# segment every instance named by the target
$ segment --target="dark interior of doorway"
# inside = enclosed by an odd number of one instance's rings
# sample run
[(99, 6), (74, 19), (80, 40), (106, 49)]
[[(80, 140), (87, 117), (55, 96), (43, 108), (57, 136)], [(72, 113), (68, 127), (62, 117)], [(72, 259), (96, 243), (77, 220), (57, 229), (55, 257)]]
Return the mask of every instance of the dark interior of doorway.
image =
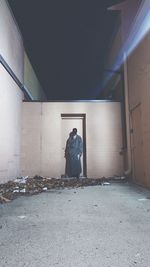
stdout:
[(86, 114), (82, 113), (64, 113), (66, 114), (61, 114), (61, 117), (64, 118), (82, 118), (83, 122), (82, 127), (83, 127), (82, 131), (83, 129), (83, 176), (86, 177), (87, 177), (87, 165), (86, 161), (87, 163), (86, 158)]

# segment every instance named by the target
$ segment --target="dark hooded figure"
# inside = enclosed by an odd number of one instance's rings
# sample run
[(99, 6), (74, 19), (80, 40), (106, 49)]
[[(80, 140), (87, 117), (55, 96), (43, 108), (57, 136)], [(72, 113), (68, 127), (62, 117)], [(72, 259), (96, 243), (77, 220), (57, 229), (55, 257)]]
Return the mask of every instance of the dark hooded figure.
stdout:
[(66, 164), (65, 174), (69, 177), (75, 177), (79, 178), (80, 174), (82, 170), (81, 169), (81, 156), (83, 152), (83, 144), (81, 136), (77, 135), (77, 129), (75, 128), (73, 128), (72, 132), (71, 132), (67, 141), (66, 144), (65, 152)]

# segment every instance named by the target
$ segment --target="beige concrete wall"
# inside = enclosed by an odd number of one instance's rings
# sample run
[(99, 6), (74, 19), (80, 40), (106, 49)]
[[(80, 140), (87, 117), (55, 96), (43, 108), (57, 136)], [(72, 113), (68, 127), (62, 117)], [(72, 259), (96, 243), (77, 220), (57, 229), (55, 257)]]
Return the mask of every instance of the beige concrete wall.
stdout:
[(48, 177), (60, 177), (61, 173), (62, 159), (62, 152), (61, 135), (62, 131), (61, 126), (61, 114), (86, 114), (86, 128), (87, 172), (87, 177), (96, 177), (116, 175), (122, 175), (123, 171), (123, 161), (122, 157), (119, 153), (122, 146), (122, 131), (121, 120), (120, 103), (104, 102), (84, 102), (60, 103), (23, 103), (22, 139), (22, 158), (21, 163), (22, 175), (28, 175), (32, 176), (36, 174), (42, 175)]
[[(125, 88), (128, 93), (129, 111), (127, 110), (126, 114), (129, 118), (131, 133), (127, 132), (128, 140), (131, 140), (131, 154), (132, 163), (131, 163), (133, 179), (138, 183), (148, 187), (150, 187), (150, 137), (150, 119), (149, 121), (150, 113), (150, 104), (149, 106), (150, 92), (149, 88), (150, 80), (150, 32), (142, 39), (132, 51), (126, 44), (130, 45), (132, 47), (131, 41), (133, 42), (134, 38), (138, 33), (140, 25), (136, 24), (140, 17), (144, 19), (143, 14), (147, 15), (146, 5), (148, 6), (149, 1), (134, 0), (132, 1), (128, 0), (114, 7), (113, 10), (121, 10), (121, 35), (122, 43), (124, 51), (128, 56), (127, 63), (127, 75), (125, 84)], [(115, 55), (117, 50), (118, 44), (118, 36), (116, 35), (113, 43), (111, 48), (109, 52), (109, 57), (107, 62), (111, 62), (112, 65), (115, 65)], [(128, 167), (129, 169), (129, 157), (127, 161), (127, 154), (125, 150), (125, 162), (128, 162)], [(140, 7), (141, 2), (142, 4), (142, 12), (141, 14)], [(109, 83), (105, 90), (109, 89)], [(128, 51), (133, 52), (128, 55)], [(130, 151), (130, 147), (128, 147), (129, 152)]]
[[(139, 45), (133, 52), (130, 56), (128, 60), (128, 71), (129, 93), (129, 100), (131, 112), (131, 115), (137, 111), (139, 104), (140, 110), (140, 116), (138, 116), (138, 125), (141, 125), (132, 130), (137, 131), (136, 137), (137, 136), (140, 128), (141, 133), (139, 139), (140, 139), (139, 146), (142, 145), (142, 149), (140, 149), (142, 155), (138, 156), (142, 158), (141, 165), (143, 175), (140, 177), (134, 176), (135, 180), (139, 183), (146, 186), (150, 187), (150, 163), (149, 165), (150, 159), (150, 119), (149, 121), (150, 113), (150, 103), (149, 105), (150, 93), (149, 85), (150, 83), (150, 57), (149, 53), (150, 45), (150, 34), (149, 33)], [(134, 157), (134, 144), (136, 141), (131, 133), (132, 143), (132, 148), (133, 146), (132, 152), (133, 156), (132, 167), (134, 168), (138, 159), (137, 157)], [(136, 121), (132, 119), (131, 129)]]
[[(22, 99), (23, 97), (22, 93), (18, 87), (0, 63), (0, 183), (8, 180), (20, 175), (20, 154), (21, 132)], [(0, 53), (6, 61), (10, 66), (18, 78), (23, 82), (23, 48), (21, 36), (10, 11), (5, 0), (0, 0)]]
[(26, 53), (25, 51), (24, 54), (24, 83), (25, 85), (29, 90), (34, 100), (42, 100), (42, 101), (46, 100), (46, 97), (37, 77), (34, 70)]

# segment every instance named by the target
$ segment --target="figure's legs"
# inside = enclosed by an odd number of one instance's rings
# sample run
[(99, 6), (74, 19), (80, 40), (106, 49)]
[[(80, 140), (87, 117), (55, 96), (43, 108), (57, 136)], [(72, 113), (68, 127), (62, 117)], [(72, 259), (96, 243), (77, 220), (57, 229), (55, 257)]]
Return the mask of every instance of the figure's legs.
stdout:
[(66, 177), (71, 177), (71, 161), (69, 155), (68, 157), (67, 155), (66, 160), (65, 173)]
[(78, 177), (80, 177), (81, 169), (81, 163), (80, 159), (76, 158), (71, 158), (70, 163), (71, 178), (72, 177), (80, 178)]

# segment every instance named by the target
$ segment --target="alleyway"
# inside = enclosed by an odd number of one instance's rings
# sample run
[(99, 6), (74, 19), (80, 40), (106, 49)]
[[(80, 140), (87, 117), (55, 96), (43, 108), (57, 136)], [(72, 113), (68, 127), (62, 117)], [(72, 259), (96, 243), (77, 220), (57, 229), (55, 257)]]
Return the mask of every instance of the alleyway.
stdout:
[(21, 197), (8, 204), (0, 205), (0, 266), (3, 267), (50, 267), (54, 266), (63, 267), (129, 267), (133, 266), (142, 267), (149, 267), (150, 255), (149, 251), (150, 245), (150, 191), (138, 187), (134, 187), (127, 184), (120, 184), (114, 183), (110, 185), (73, 189), (68, 189), (52, 191), (29, 197)]

